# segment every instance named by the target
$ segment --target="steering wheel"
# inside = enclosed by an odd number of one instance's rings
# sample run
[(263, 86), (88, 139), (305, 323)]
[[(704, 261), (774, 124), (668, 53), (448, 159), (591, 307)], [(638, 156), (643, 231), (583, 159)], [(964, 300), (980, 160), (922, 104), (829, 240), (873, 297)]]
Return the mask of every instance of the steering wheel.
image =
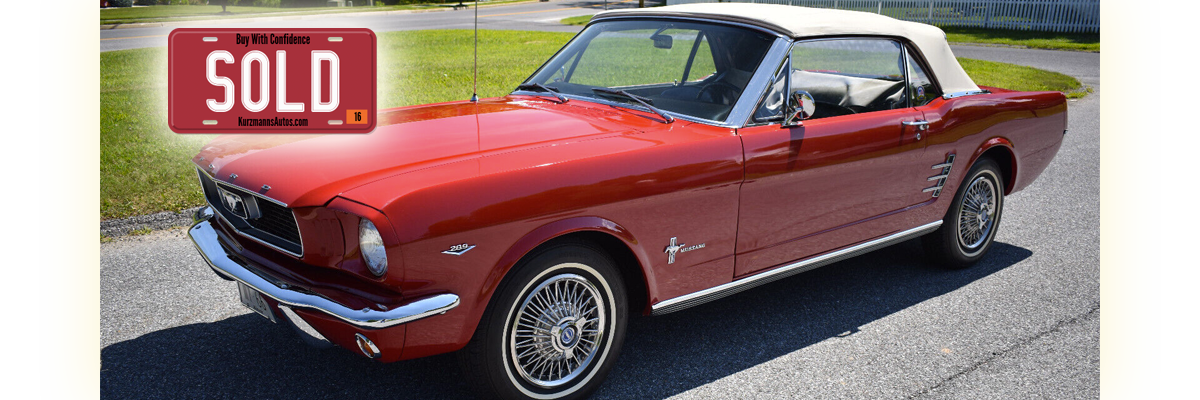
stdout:
[(819, 118), (838, 116), (856, 114), (859, 112), (851, 108), (842, 106), (835, 104), (816, 101)]
[[(696, 100), (713, 100), (709, 102), (725, 105), (732, 104), (736, 99), (739, 89), (731, 84), (721, 81), (716, 81), (705, 85), (700, 89), (696, 96)], [(706, 97), (705, 94), (710, 91), (715, 92)]]

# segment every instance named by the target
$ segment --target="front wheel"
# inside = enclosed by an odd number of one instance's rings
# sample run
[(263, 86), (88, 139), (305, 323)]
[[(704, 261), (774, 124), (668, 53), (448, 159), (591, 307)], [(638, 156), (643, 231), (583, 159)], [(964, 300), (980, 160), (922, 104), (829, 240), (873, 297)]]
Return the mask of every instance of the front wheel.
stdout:
[(922, 238), (927, 255), (936, 263), (946, 267), (956, 269), (969, 267), (983, 257), (992, 244), (1002, 215), (1004, 199), (1004, 183), (997, 163), (990, 159), (982, 159), (975, 164), (968, 173), (963, 185), (959, 188), (940, 228)]
[(497, 291), (470, 343), (460, 354), (460, 361), (467, 376), (475, 382), (482, 393), (505, 398), (562, 399), (583, 398), (599, 387), (618, 356), (623, 340), (627, 315), (624, 287), (614, 261), (602, 251), (586, 243), (564, 243), (541, 250), (516, 266)]

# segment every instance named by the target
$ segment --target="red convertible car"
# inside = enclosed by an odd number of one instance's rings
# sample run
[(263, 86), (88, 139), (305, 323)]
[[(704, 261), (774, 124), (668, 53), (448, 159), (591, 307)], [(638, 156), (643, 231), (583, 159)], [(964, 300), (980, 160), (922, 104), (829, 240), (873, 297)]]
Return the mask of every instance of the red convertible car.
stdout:
[(189, 235), (217, 275), (237, 282), (242, 302), (270, 320), (291, 325), (312, 344), (335, 344), (383, 363), (458, 351), (466, 375), (488, 394), (506, 398), (578, 398), (595, 391), (618, 358), (630, 313), (666, 314), (899, 242), (919, 238), (932, 262), (952, 268), (966, 267), (986, 256), (1001, 221), (1006, 196), (1027, 186), (1050, 164), (1066, 132), (1067, 108), (1063, 93), (1023, 92), (977, 86), (956, 61), (939, 28), (866, 13), (757, 4), (700, 4), (603, 12), (513, 92), (506, 97), (380, 110), (378, 128), (369, 135), (226, 135), (213, 140), (193, 158), (208, 203)]

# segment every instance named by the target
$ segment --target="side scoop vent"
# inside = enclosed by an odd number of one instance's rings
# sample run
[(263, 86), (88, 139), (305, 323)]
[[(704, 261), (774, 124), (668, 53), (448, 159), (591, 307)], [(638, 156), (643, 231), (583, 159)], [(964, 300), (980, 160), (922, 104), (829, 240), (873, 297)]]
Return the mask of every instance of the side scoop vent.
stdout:
[(946, 161), (942, 163), (934, 165), (930, 168), (940, 171), (937, 175), (929, 177), (927, 180), (932, 182), (936, 182), (934, 186), (923, 189), (922, 192), (932, 192), (932, 197), (936, 198), (939, 197), (941, 191), (952, 168), (955, 158), (955, 154), (952, 153), (947, 155)]

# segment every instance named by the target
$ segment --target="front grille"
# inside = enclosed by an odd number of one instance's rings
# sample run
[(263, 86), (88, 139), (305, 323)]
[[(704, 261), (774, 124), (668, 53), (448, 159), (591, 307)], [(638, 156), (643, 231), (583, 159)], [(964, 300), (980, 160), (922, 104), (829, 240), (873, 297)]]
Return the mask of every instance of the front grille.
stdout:
[[(300, 235), (294, 215), (291, 209), (261, 197), (257, 197), (245, 189), (222, 182), (218, 182), (202, 170), (197, 169), (198, 176), (208, 203), (215, 210), (240, 233), (257, 241), (296, 256), (302, 256), (302, 248)], [(249, 195), (255, 197), (255, 201), (261, 213), (261, 217), (247, 220), (229, 211), (220, 199), (216, 186), (220, 184), (223, 189)]]
[(294, 216), (290, 209), (268, 201), (258, 201), (258, 207), (262, 214), (260, 218), (249, 220), (247, 221), (251, 226), (281, 238), (298, 244), (300, 241), (300, 237)]

